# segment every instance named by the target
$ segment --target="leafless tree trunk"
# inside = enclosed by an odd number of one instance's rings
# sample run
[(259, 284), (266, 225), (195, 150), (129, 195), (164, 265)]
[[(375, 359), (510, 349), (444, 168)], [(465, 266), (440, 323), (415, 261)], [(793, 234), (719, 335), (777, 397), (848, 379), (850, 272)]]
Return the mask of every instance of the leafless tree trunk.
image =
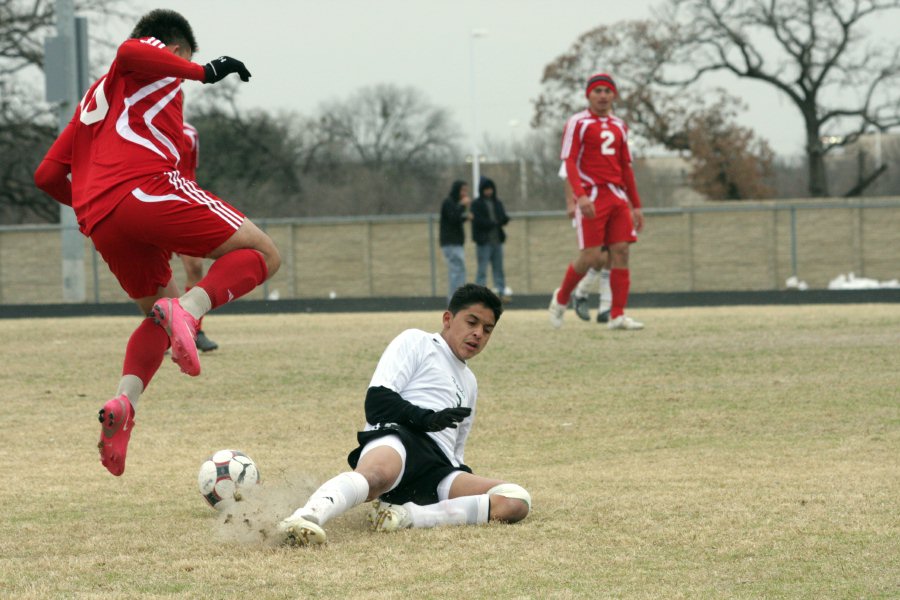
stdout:
[[(671, 0), (674, 11), (670, 18), (683, 26), (683, 43), (676, 56), (690, 64), (693, 71), (688, 77), (668, 80), (682, 84), (695, 83), (708, 72), (723, 71), (762, 82), (783, 92), (799, 110), (805, 127), (809, 178), (809, 193), (813, 196), (828, 196), (829, 190), (825, 161), (826, 154), (834, 148), (851, 143), (872, 128), (884, 130), (900, 125), (900, 105), (896, 100), (900, 78), (900, 48), (895, 39), (879, 42), (866, 38), (861, 27), (878, 19), (897, 19), (900, 0), (680, 0)], [(822, 140), (827, 133), (829, 141)]]

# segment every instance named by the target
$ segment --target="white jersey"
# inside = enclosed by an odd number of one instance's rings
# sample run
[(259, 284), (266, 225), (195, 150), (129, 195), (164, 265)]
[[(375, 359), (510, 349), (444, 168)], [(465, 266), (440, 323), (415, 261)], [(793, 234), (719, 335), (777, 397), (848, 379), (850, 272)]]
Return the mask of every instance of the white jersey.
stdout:
[[(464, 447), (474, 419), (477, 394), (477, 380), (465, 362), (455, 356), (440, 333), (429, 333), (416, 329), (409, 329), (397, 336), (387, 347), (379, 360), (369, 386), (374, 387), (381, 386), (395, 391), (405, 400), (419, 407), (437, 411), (454, 407), (470, 407), (473, 413), (456, 427), (427, 433), (437, 444), (454, 466), (464, 463)], [(366, 423), (365, 431), (374, 429), (373, 424)]]

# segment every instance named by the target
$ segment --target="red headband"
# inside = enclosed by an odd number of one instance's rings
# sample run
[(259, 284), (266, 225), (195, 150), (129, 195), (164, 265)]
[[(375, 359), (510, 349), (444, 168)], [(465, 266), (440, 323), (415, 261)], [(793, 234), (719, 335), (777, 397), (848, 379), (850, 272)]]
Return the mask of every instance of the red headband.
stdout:
[(585, 95), (588, 96), (594, 88), (600, 86), (607, 87), (617, 94), (617, 89), (614, 80), (607, 74), (601, 72), (590, 77), (587, 84)]

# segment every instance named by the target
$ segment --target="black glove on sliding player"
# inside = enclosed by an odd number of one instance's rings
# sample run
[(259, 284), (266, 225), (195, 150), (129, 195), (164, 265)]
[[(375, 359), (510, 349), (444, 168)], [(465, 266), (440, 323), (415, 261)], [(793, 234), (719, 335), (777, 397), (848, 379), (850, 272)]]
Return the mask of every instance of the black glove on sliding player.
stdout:
[(458, 423), (463, 420), (471, 414), (471, 408), (467, 407), (455, 407), (441, 410), (428, 415), (422, 418), (421, 425), (424, 431), (436, 432), (448, 428), (456, 428)]
[(222, 56), (204, 65), (205, 75), (203, 83), (215, 83), (221, 80), (231, 73), (237, 73), (242, 81), (247, 82), (251, 76), (250, 72), (246, 68), (243, 62), (228, 56)]

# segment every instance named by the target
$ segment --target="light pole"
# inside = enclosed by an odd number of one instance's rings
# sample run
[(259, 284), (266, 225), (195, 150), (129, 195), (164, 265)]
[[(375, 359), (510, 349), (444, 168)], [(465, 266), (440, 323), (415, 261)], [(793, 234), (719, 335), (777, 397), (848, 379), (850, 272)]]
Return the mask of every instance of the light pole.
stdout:
[[(90, 85), (87, 48), (87, 20), (82, 17), (75, 17), (73, 0), (56, 0), (56, 36), (45, 39), (45, 66), (46, 100), (55, 104), (60, 132), (65, 128), (82, 95)], [(60, 205), (61, 244), (63, 289), (62, 294), (64, 302), (84, 302), (86, 298), (84, 264), (85, 242), (79, 230), (74, 211), (68, 206)]]
[(478, 140), (479, 134), (478, 105), (476, 89), (475, 60), (475, 43), (476, 39), (488, 35), (487, 29), (472, 29), (470, 36), (470, 88), (472, 108), (472, 182), (470, 197), (474, 199), (477, 192), (480, 179), (480, 170)]

